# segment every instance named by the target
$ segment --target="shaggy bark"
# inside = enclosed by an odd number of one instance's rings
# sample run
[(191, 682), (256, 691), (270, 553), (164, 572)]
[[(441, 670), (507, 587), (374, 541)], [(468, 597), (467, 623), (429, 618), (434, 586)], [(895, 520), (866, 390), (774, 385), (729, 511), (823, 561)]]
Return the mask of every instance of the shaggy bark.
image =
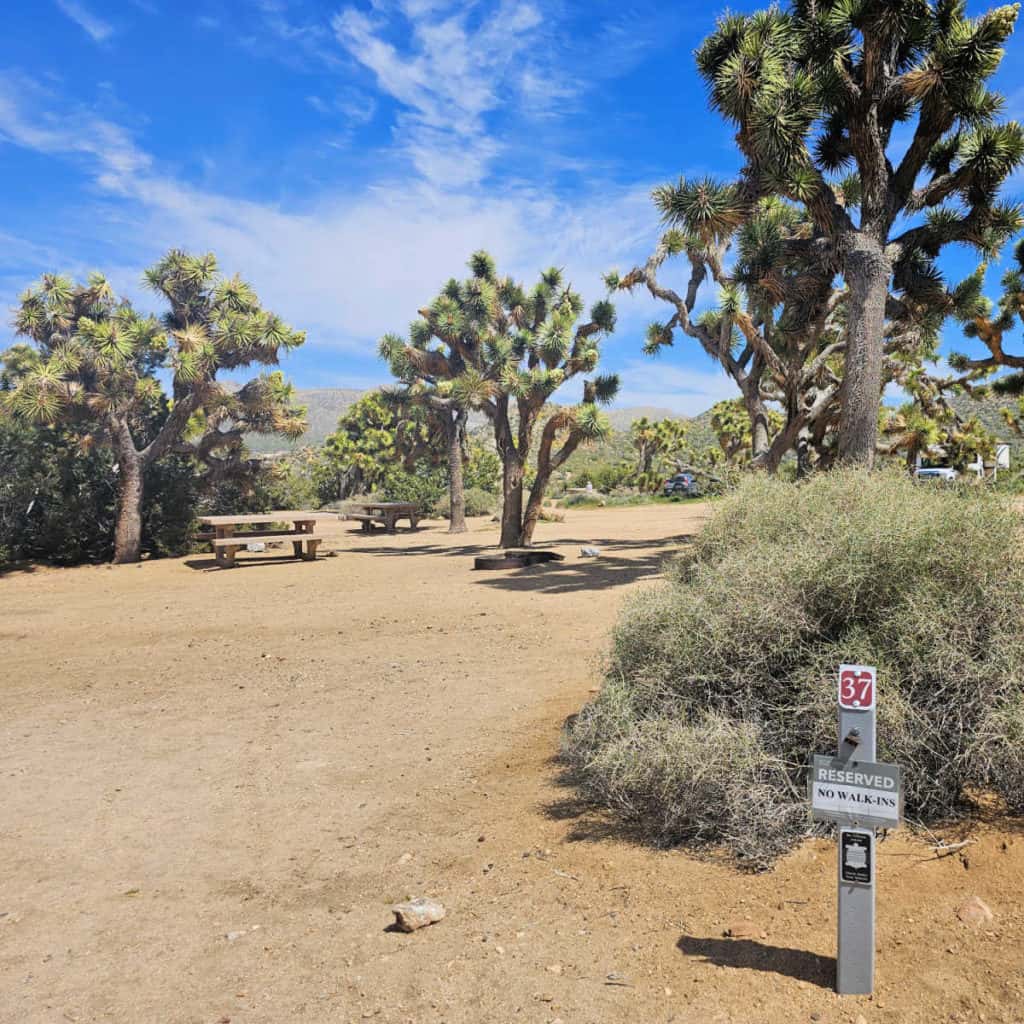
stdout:
[(117, 519), (115, 529), (115, 543), (114, 562), (120, 564), (136, 562), (140, 560), (142, 527), (142, 506), (144, 491), (144, 461), (136, 450), (126, 424), (120, 423), (114, 438), (119, 470)]
[(882, 246), (860, 232), (855, 238), (846, 257), (845, 275), (849, 285), (850, 303), (842, 406), (840, 419), (839, 460), (873, 467), (878, 436), (878, 416), (881, 398), (884, 357), (885, 306), (888, 293), (890, 267)]
[(524, 546), (523, 527), (523, 484), (525, 473), (525, 465), (516, 453), (503, 453), (503, 497), (500, 545), (507, 548)]
[(464, 483), (463, 478), (463, 437), (467, 415), (466, 411), (461, 409), (450, 415), (447, 423), (448, 433), (449, 503), (450, 512), (448, 533), (453, 534), (466, 532)]

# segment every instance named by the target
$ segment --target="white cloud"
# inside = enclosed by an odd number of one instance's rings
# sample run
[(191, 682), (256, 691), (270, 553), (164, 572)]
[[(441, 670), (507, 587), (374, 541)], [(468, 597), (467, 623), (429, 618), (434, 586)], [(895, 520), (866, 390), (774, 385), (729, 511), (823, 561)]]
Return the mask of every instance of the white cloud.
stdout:
[(370, 357), (382, 332), (404, 329), (418, 307), (432, 297), (446, 276), (463, 274), (469, 253), (486, 246), (504, 269), (531, 282), (545, 265), (558, 264), (589, 302), (603, 295), (602, 273), (617, 262), (625, 265), (640, 257), (649, 242), (654, 219), (645, 188), (602, 188), (574, 203), (520, 185), (501, 192), (441, 189), (427, 182), (381, 180), (360, 192), (325, 193), (300, 210), (220, 195), (153, 172), (154, 162), (121, 127), (76, 107), (59, 114), (46, 108), (52, 97), (0, 77), (0, 133), (15, 144), (44, 153), (87, 160), (95, 185), (121, 202), (100, 207), (89, 217), (94, 240), (114, 255), (112, 262), (126, 269), (111, 278), (128, 287), (145, 264), (170, 245), (217, 252), (224, 268), (248, 277), (268, 304), (310, 332), (310, 341)]
[(567, 96), (573, 91), (565, 76), (547, 58), (540, 9), (525, 0), (503, 0), (486, 16), (471, 24), (469, 17), (474, 5), (438, 3), (431, 0), (405, 0), (398, 6), (409, 27), (408, 43), (401, 48), (390, 40), (394, 8), (379, 2), (374, 16), (346, 7), (331, 22), (338, 40), (351, 56), (374, 74), (379, 89), (402, 106), (394, 127), (397, 145), (427, 181), (438, 186), (461, 188), (482, 181), (506, 147), (487, 122), (497, 111), (525, 116), (542, 112), (514, 102), (525, 98), (537, 104), (546, 87), (548, 97)]
[(114, 27), (94, 14), (90, 10), (77, 0), (55, 0), (57, 7), (70, 19), (80, 26), (90, 37), (95, 43), (102, 43), (114, 33)]
[(93, 159), (101, 175), (113, 180), (140, 172), (149, 166), (151, 158), (137, 147), (128, 133), (121, 126), (97, 116), (84, 107), (76, 107), (65, 113), (55, 113), (45, 107), (52, 97), (27, 76), (10, 73), (0, 73), (0, 138), (38, 152), (57, 155), (78, 155)]

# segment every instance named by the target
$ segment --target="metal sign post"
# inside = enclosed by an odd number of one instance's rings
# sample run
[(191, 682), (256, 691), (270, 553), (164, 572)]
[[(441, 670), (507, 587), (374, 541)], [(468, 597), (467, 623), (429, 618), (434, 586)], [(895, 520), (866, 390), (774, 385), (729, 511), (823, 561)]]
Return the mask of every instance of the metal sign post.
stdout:
[[(839, 835), (837, 970), (836, 989), (839, 994), (872, 994), (874, 981), (875, 925), (874, 830), (840, 828)], [(875, 669), (864, 666), (842, 665), (839, 672), (838, 757), (842, 762), (874, 762), (876, 755), (875, 720)]]
[(842, 665), (839, 671), (838, 700), (839, 745), (836, 757), (814, 755), (808, 786), (813, 820), (836, 822), (838, 826), (838, 941), (836, 990), (841, 994), (869, 994), (873, 991), (875, 940), (875, 827), (897, 828), (902, 816), (901, 770), (899, 766), (876, 762), (875, 712), (876, 669), (868, 666)]

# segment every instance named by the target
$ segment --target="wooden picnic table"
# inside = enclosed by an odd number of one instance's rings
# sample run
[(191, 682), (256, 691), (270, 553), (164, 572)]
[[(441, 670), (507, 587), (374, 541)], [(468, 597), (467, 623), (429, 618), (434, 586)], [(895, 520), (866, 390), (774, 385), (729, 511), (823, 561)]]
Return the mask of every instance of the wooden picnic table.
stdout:
[(362, 511), (348, 511), (344, 517), (349, 520), (360, 521), (363, 532), (371, 532), (377, 526), (383, 526), (387, 533), (395, 533), (397, 521), (401, 519), (409, 519), (411, 529), (416, 530), (420, 516), (419, 506), (413, 502), (363, 501), (350, 503), (352, 507)]
[[(249, 543), (272, 541), (276, 542), (291, 539), (294, 557), (310, 561), (315, 560), (317, 547), (325, 537), (315, 532), (316, 521), (335, 519), (334, 514), (313, 512), (306, 510), (275, 510), (253, 514), (207, 516), (199, 517), (199, 523), (214, 528), (214, 537), (211, 542), (217, 563), (221, 567), (233, 567), (236, 551), (245, 549)], [(235, 533), (238, 526), (262, 526), (266, 528), (255, 532)], [(274, 523), (292, 523), (292, 529), (273, 531), (268, 526)]]

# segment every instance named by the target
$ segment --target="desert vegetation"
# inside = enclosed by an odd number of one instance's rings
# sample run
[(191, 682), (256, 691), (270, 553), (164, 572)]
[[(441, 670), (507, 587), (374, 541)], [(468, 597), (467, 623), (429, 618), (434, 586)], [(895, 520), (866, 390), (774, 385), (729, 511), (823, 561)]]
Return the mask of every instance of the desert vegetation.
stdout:
[(698, 538), (673, 564), (665, 584), (634, 596), (617, 626), (603, 688), (566, 729), (563, 754), (585, 794), (627, 820), (647, 840), (727, 848), (748, 865), (762, 868), (810, 831), (803, 782), (809, 753), (835, 747), (835, 666), (850, 660), (880, 667), (879, 758), (906, 766), (908, 819), (921, 823), (945, 822), (966, 812), (981, 791), (993, 792), (1015, 813), (1024, 808), (1024, 639), (1020, 626), (1024, 579), (1021, 515), (998, 495), (918, 487), (902, 475), (841, 470), (797, 487), (764, 477), (749, 478), (723, 502)]

